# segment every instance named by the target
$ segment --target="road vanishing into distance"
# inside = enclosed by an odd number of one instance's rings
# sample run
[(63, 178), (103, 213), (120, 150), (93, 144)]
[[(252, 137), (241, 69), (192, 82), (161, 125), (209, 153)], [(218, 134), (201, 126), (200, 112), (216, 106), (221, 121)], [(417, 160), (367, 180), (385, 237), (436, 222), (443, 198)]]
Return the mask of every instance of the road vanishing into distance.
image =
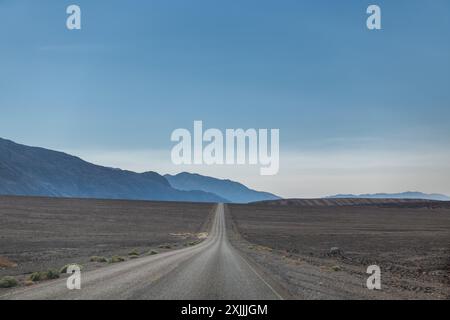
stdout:
[(0, 297), (0, 299), (36, 299), (40, 300), (55, 299), (85, 299), (89, 300), (102, 299), (164, 299), (187, 300), (192, 299), (221, 300), (235, 300), (245, 299), (256, 300), (283, 299), (230, 243), (227, 237), (225, 222), (224, 205), (218, 204), (210, 232), (207, 239), (198, 245), (116, 264), (91, 271), (81, 272), (81, 290), (68, 290), (66, 284), (67, 279), (60, 279), (14, 290), (7, 294)]

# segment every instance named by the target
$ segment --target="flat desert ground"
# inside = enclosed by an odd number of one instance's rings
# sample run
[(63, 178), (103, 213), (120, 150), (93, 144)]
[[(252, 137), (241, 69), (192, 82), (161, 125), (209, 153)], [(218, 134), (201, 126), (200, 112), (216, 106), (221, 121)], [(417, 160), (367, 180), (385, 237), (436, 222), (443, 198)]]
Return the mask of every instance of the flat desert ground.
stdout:
[(109, 258), (115, 255), (126, 259), (135, 258), (129, 255), (136, 252), (141, 256), (154, 252), (160, 253), (195, 244), (203, 239), (211, 221), (214, 205), (208, 204), (132, 201), (42, 198), (24, 197), (0, 197), (0, 276), (17, 276), (22, 283), (30, 273), (55, 269), (58, 270), (67, 264), (79, 264), (86, 270), (101, 267), (109, 264), (100, 262), (92, 263), (89, 259), (94, 256)]
[[(450, 299), (450, 202), (379, 200), (311, 200), (300, 200), (289, 202), (281, 201), (270, 203), (250, 205), (228, 205), (229, 221), (234, 232), (230, 235), (232, 242), (261, 266), (279, 282), (284, 284), (292, 297), (299, 299)], [(378, 265), (381, 270), (381, 290), (368, 290), (366, 284), (368, 276), (367, 267), (371, 265)]]
[[(230, 243), (273, 288), (286, 299), (450, 299), (450, 204), (443, 202), (413, 201), (360, 202), (341, 200), (334, 202), (316, 200), (312, 201), (273, 202), (244, 205), (225, 205), (226, 233)], [(63, 265), (75, 263), (82, 265), (85, 271), (109, 267), (113, 256), (130, 260), (194, 246), (204, 240), (210, 230), (216, 208), (215, 204), (104, 200), (63, 199), (22, 197), (0, 197), (0, 277), (14, 276), (21, 286), (30, 285), (29, 276), (34, 272), (60, 269)], [(378, 265), (381, 270), (381, 290), (369, 290), (366, 286), (368, 265)], [(100, 262), (90, 261), (93, 256), (105, 257), (107, 261)], [(13, 289), (1, 288), (0, 296)]]

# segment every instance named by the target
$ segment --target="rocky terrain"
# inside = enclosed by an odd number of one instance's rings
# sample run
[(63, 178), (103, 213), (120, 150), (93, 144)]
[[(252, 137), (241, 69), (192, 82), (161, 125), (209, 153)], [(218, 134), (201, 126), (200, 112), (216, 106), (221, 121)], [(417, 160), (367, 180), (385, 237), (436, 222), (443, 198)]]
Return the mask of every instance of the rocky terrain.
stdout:
[(22, 285), (32, 273), (60, 269), (67, 264), (75, 263), (83, 266), (84, 270), (108, 265), (113, 258), (127, 260), (150, 254), (158, 254), (166, 251), (193, 245), (205, 238), (212, 215), (214, 204), (205, 204), (133, 201), (64, 199), (23, 197), (0, 197), (0, 278), (7, 276), (15, 276)]
[[(285, 287), (294, 298), (307, 299), (448, 299), (450, 295), (450, 208), (448, 203), (411, 201), (379, 201), (375, 204), (348, 202), (335, 203), (336, 199), (327, 199), (323, 201), (281, 201), (267, 204), (249, 205), (228, 205), (228, 220), (234, 245), (238, 247), (268, 274)], [(365, 273), (369, 265), (378, 265), (382, 272), (382, 290), (374, 291), (366, 289), (366, 281), (369, 275)]]

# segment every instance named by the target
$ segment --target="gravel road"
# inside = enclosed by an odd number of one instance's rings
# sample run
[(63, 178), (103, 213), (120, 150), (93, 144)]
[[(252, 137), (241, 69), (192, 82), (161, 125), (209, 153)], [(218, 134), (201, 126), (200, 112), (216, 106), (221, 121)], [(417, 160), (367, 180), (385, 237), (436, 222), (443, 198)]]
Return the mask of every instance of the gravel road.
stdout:
[(229, 242), (225, 228), (224, 205), (220, 203), (217, 207), (211, 231), (207, 239), (198, 245), (178, 250), (124, 262), (81, 274), (81, 290), (68, 290), (66, 286), (66, 278), (14, 290), (0, 297), (0, 299), (88, 299), (207, 299), (211, 300), (230, 299), (251, 299), (257, 300), (282, 298)]

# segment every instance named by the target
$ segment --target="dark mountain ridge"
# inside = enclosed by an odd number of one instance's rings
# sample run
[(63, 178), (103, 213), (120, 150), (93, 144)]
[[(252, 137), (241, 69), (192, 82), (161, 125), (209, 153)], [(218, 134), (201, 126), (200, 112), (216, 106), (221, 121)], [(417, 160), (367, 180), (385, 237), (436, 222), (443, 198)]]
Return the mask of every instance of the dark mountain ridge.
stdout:
[(67, 197), (142, 200), (181, 201), (210, 202), (226, 202), (228, 200), (209, 192), (199, 191), (185, 191), (174, 189), (164, 177), (155, 172), (138, 173), (91, 164), (77, 157), (64, 153), (37, 147), (31, 147), (19, 144), (0, 138), (0, 195), (9, 195)]

